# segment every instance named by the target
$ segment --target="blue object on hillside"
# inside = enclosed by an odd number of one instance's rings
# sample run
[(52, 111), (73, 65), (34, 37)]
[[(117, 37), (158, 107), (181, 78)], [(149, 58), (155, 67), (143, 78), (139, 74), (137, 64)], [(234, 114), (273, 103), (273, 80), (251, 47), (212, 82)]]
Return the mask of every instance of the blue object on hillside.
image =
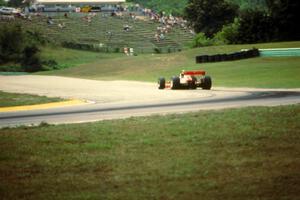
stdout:
[(0, 72), (0, 75), (6, 76), (10, 76), (23, 75), (29, 75), (29, 73), (25, 72)]
[(259, 49), (260, 55), (262, 57), (275, 57), (292, 56), (300, 56), (300, 48), (279, 48), (275, 49)]

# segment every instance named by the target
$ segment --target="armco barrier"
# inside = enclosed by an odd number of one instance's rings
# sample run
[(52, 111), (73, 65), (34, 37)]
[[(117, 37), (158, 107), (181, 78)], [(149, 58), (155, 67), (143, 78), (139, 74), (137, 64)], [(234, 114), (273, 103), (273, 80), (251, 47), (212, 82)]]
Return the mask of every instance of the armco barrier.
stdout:
[(227, 54), (223, 54), (207, 55), (196, 56), (196, 63), (202, 63), (213, 62), (228, 61), (232, 61), (237, 60), (250, 58), (257, 57), (260, 55), (259, 52), (259, 50), (255, 48), (254, 48), (250, 50), (245, 50), (237, 52), (235, 52)]
[(296, 56), (300, 56), (300, 48), (277, 48), (273, 49), (259, 49), (260, 56), (263, 57), (278, 57), (285, 56), (283, 57)]

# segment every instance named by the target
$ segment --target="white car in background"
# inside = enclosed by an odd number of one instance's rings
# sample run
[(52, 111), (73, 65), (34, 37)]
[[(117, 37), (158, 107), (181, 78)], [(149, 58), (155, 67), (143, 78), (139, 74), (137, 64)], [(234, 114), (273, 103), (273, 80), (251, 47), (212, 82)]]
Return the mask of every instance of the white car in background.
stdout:
[(21, 12), (19, 9), (17, 9), (9, 7), (0, 7), (0, 14), (4, 15), (8, 15), (17, 14)]

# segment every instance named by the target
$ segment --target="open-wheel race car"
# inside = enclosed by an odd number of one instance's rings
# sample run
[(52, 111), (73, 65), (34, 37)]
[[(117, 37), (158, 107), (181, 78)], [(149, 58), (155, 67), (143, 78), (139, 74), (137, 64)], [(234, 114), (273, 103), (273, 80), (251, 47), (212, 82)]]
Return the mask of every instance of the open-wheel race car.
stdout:
[(183, 69), (179, 76), (173, 76), (170, 81), (166, 81), (164, 77), (160, 77), (158, 80), (158, 89), (163, 89), (167, 88), (174, 89), (197, 89), (197, 87), (199, 87), (205, 90), (210, 90), (212, 86), (212, 81), (210, 76), (207, 76), (205, 71), (198, 70), (192, 71), (185, 71)]

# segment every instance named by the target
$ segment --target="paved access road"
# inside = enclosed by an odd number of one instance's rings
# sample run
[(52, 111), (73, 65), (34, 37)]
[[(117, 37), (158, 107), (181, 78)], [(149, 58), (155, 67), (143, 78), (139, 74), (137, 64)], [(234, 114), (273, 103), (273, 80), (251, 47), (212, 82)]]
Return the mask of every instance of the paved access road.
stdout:
[(207, 109), (218, 109), (251, 106), (273, 106), (300, 103), (300, 89), (262, 89), (240, 88), (213, 88), (209, 91), (199, 89), (195, 90), (158, 90), (155, 83), (149, 83), (126, 81), (99, 81), (50, 76), (34, 76), (28, 75), (24, 76), (0, 76), (0, 90), (10, 92), (25, 93), (43, 95), (51, 97), (60, 97), (64, 98), (85, 100), (89, 102), (81, 105), (13, 112), (0, 112), (0, 127), (8, 126), (38, 124), (43, 121), (49, 123), (75, 123), (95, 121), (109, 119), (114, 119), (125, 118), (133, 116), (143, 116), (156, 114), (179, 113), (189, 112)]

